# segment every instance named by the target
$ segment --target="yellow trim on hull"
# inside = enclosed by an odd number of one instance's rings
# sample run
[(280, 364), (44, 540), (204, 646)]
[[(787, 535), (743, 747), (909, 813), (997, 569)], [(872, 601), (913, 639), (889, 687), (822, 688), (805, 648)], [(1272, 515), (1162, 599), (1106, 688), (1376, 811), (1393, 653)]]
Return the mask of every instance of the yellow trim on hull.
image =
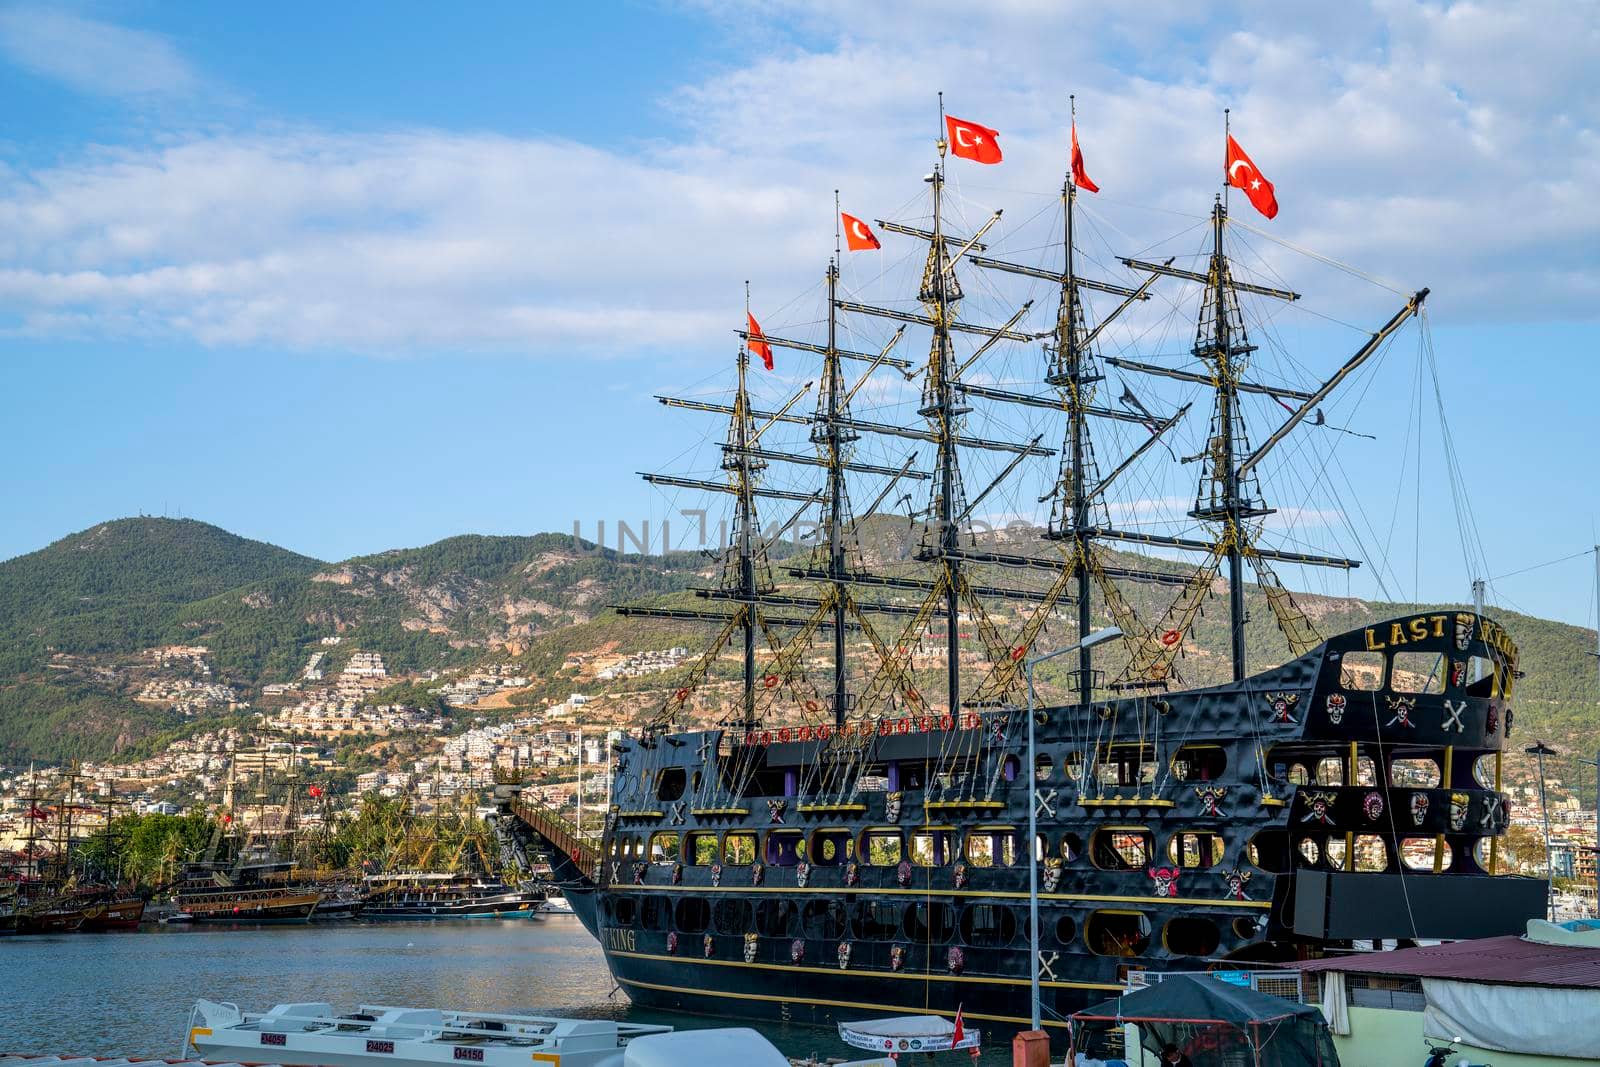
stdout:
[[(707, 959), (690, 956), (674, 956), (619, 950), (607, 950), (605, 955), (655, 961), (768, 970), (796, 973), (821, 974), (851, 974), (876, 978), (933, 981), (949, 981), (961, 983), (1030, 986), (1030, 979), (985, 976), (931, 975), (924, 972), (841, 971), (836, 968), (762, 963), (745, 963), (741, 960)], [(1058, 981), (1040, 981), (1042, 987), (1102, 990), (1110, 992), (1122, 992), (1125, 987), (1114, 983), (1093, 983)]]
[[(1017, 891), (989, 891), (900, 888), (750, 886), (639, 885), (617, 883), (605, 888), (607, 892), (648, 891), (669, 892), (681, 895), (691, 893), (797, 893), (804, 894), (837, 893), (925, 897), (932, 896), (956, 896), (974, 898), (1029, 899), (1029, 893)], [(1247, 909), (1271, 909), (1271, 901), (1173, 897), (1157, 897), (1039, 893), (1039, 899), (1067, 902), (1149, 904), (1158, 904)]]

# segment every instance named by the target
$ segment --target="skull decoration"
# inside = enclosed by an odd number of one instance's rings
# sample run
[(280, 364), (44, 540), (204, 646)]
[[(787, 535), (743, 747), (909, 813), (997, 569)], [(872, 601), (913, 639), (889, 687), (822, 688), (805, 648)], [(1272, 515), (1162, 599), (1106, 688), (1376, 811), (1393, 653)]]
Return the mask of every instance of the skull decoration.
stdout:
[(1499, 725), (1499, 717), (1497, 709), (1492, 705), (1487, 710), (1485, 724), (1486, 731), (1489, 735), (1493, 735), (1497, 732)]
[(1363, 811), (1368, 821), (1377, 821), (1383, 814), (1385, 805), (1382, 794), (1376, 790), (1367, 793), (1363, 799)]
[(847, 886), (854, 886), (858, 884), (860, 880), (859, 867), (857, 863), (853, 861), (846, 865), (844, 877), (844, 881)]
[(1455, 617), (1453, 630), (1455, 647), (1458, 651), (1465, 652), (1469, 646), (1473, 630), (1474, 616), (1466, 613), (1458, 613)]
[(1467, 819), (1470, 803), (1470, 795), (1464, 792), (1451, 792), (1449, 801), (1450, 805), (1449, 824), (1451, 830), (1459, 832), (1465, 825)]
[(674, 930), (667, 933), (666, 944), (666, 949), (668, 954), (675, 954), (678, 946), (678, 934)]
[(705, 958), (710, 958), (714, 955), (715, 945), (714, 937), (710, 934), (706, 934), (703, 938), (703, 954)]
[(775, 824), (783, 824), (787, 805), (786, 800), (782, 799), (768, 799), (767, 804), (770, 821)]
[(805, 940), (798, 938), (791, 941), (790, 952), (791, 963), (798, 964), (803, 961), (805, 954)]
[(1272, 713), (1271, 721), (1279, 723), (1293, 724), (1297, 721), (1293, 715), (1293, 711), (1299, 700), (1299, 694), (1293, 693), (1276, 692), (1267, 694), (1266, 698)]
[(1178, 868), (1160, 868), (1152, 867), (1147, 869), (1147, 873), (1154, 883), (1154, 895), (1161, 897), (1175, 897), (1179, 894), (1177, 884), (1180, 872)]
[(901, 814), (904, 794), (900, 791), (892, 791), (887, 794), (885, 804), (885, 817), (888, 822), (898, 822)]
[(1307, 809), (1300, 821), (1305, 822), (1317, 822), (1329, 825), (1333, 824), (1332, 809), (1337, 795), (1331, 792), (1321, 791), (1310, 791), (1302, 794)]
[(1244, 889), (1252, 877), (1252, 872), (1234, 868), (1224, 872), (1225, 880), (1230, 894), (1237, 900), (1249, 900)]
[(905, 887), (909, 886), (912, 879), (913, 869), (909, 861), (903, 860), (897, 865), (897, 882), (901, 887)]
[(951, 946), (947, 952), (947, 969), (951, 974), (959, 975), (963, 972), (965, 964), (964, 952), (960, 946)]
[(1414, 826), (1421, 827), (1426, 820), (1430, 802), (1429, 794), (1422, 792), (1413, 792), (1410, 797), (1410, 811)]
[(745, 933), (743, 944), (743, 954), (744, 962), (748, 964), (754, 963), (758, 952), (758, 937), (754, 931)]
[(898, 945), (893, 945), (890, 951), (890, 963), (892, 971), (897, 972), (903, 970), (906, 960), (906, 950), (904, 946)]
[(711, 885), (714, 887), (720, 887), (723, 869), (721, 863), (712, 863), (710, 870)]
[(796, 884), (800, 887), (806, 887), (808, 881), (810, 870), (810, 864), (803, 861), (796, 865)]
[(1385, 700), (1388, 708), (1394, 714), (1385, 726), (1401, 726), (1409, 729), (1414, 727), (1411, 717), (1416, 708), (1417, 701), (1415, 697), (1402, 697), (1386, 695)]
[(1056, 891), (1061, 881), (1064, 870), (1063, 860), (1054, 857), (1046, 858), (1043, 873), (1044, 892), (1051, 893)]
[(751, 873), (752, 885), (758, 886), (764, 883), (765, 865), (761, 863), (757, 863), (752, 866)]
[(640, 862), (634, 865), (633, 872), (633, 881), (635, 885), (643, 885), (645, 881), (645, 877), (648, 869), (647, 864)]
[(672, 868), (671, 883), (674, 885), (682, 884), (683, 866), (681, 863), (675, 863)]
[(852, 949), (850, 942), (841, 942), (837, 949), (837, 961), (839, 970), (844, 970), (848, 968), (850, 963)]
[(1347, 706), (1347, 697), (1343, 694), (1331, 694), (1326, 697), (1325, 708), (1328, 722), (1333, 725), (1341, 725)]
[(1449, 670), (1449, 684), (1453, 687), (1459, 687), (1465, 679), (1466, 665), (1465, 661), (1452, 661)]
[(1228, 787), (1222, 786), (1197, 786), (1194, 790), (1200, 802), (1202, 815), (1213, 817), (1225, 817), (1227, 813), (1220, 808), (1220, 804), (1226, 795)]
[(958, 861), (954, 866), (953, 872), (955, 888), (960, 889), (966, 887), (968, 880), (968, 869), (967, 864), (963, 861)]

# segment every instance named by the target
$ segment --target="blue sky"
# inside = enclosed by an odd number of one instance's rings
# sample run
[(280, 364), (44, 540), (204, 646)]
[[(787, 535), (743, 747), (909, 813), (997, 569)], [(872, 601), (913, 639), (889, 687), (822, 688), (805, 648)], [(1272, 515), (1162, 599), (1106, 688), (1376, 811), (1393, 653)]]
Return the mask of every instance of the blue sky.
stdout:
[[(961, 4), (851, 6), (827, 3), (544, 5), (91, 3), (0, 6), (0, 346), (11, 387), (0, 555), (23, 553), (109, 516), (181, 513), (328, 559), (470, 532), (522, 533), (669, 516), (686, 503), (638, 484), (634, 471), (706, 466), (701, 421), (658, 407), (655, 392), (724, 392), (747, 278), (767, 329), (817, 336), (816, 287), (832, 245), (833, 189), (862, 217), (918, 218), (939, 89), (954, 113), (999, 128), (1008, 159), (997, 169), (952, 163), (953, 203), (968, 221), (1005, 207), (1000, 249), (1042, 258), (1061, 172), (1067, 92), (1078, 93), (1080, 133), (1101, 196), (1084, 204), (1093, 266), (1115, 271), (1111, 252), (1191, 254), (1216, 182), (1221, 107), (1234, 107), (1234, 131), (1278, 188), (1281, 216), (1240, 221), (1411, 289), (1428, 284), (1433, 352), (1482, 551), (1462, 556), (1430, 386), (1418, 394), (1419, 333), (1407, 334), (1360, 380), (1361, 399), (1328, 410), (1378, 443), (1318, 431), (1351, 478), (1332, 506), (1304, 491), (1314, 449), (1285, 460), (1269, 493), (1294, 506), (1297, 542), (1388, 561), (1349, 578), (1285, 573), (1289, 584), (1362, 595), (1463, 596), (1472, 572), (1503, 575), (1592, 545), (1600, 500), (1592, 470), (1600, 258), (1597, 27), (1566, 7), (1378, 4), (1325, 15), (1317, 6), (1148, 4), (1137, 13), (1013, 0), (978, 13)], [(1311, 385), (1360, 340), (1328, 320), (1376, 326), (1399, 299), (1241, 229), (1241, 251), (1306, 291), (1309, 318), (1275, 320), (1293, 359), (1261, 357), (1260, 373)], [(1593, 611), (1583, 559), (1496, 581), (1497, 601), (1577, 622)], [(902, 301), (915, 250), (890, 240), (884, 252), (846, 262), (845, 286), (867, 298)], [(1144, 338), (1182, 334), (1177, 294), (1107, 344), (1137, 358)], [(1191, 468), (1140, 477), (1132, 507), (1156, 510), (1194, 492)], [(792, 356), (761, 388), (774, 404), (815, 372)], [(999, 381), (1026, 378), (1027, 357), (1016, 353), (977, 371)], [(974, 294), (971, 314), (1004, 317), (1013, 292)], [(908, 399), (889, 387), (862, 400), (903, 416)], [(1034, 422), (997, 429), (1058, 433)]]

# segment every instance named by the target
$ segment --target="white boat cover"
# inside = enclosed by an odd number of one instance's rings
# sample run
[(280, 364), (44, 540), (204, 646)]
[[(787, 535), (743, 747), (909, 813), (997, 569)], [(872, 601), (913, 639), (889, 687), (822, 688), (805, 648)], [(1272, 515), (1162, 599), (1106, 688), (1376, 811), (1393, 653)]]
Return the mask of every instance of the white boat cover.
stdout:
[(866, 1036), (886, 1038), (911, 1037), (944, 1037), (954, 1033), (954, 1023), (940, 1016), (916, 1015), (858, 1022), (838, 1023), (841, 1033), (847, 1029)]
[(1469, 1044), (1483, 1049), (1557, 1057), (1594, 1058), (1600, 1046), (1600, 989), (1501, 985), (1422, 978), (1425, 997), (1424, 1034), (1428, 1037)]
[(681, 1031), (635, 1038), (626, 1045), (624, 1067), (790, 1067), (789, 1060), (763, 1036), (748, 1027)]

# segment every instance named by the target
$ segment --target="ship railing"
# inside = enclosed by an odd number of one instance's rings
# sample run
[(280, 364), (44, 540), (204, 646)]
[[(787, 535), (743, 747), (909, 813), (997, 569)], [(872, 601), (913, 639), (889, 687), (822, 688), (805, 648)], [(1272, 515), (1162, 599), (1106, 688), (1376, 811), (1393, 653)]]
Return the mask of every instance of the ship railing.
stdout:
[(598, 878), (601, 860), (599, 852), (592, 844), (581, 839), (575, 826), (552, 809), (531, 799), (525, 793), (512, 798), (511, 805), (512, 812), (533, 830), (562, 852), (588, 877)]
[(1203, 971), (1161, 971), (1131, 970), (1125, 978), (1129, 991), (1157, 984), (1166, 979), (1182, 975), (1204, 976), (1230, 983), (1265, 994), (1303, 1003), (1305, 990), (1301, 972), (1294, 970), (1229, 970)]

